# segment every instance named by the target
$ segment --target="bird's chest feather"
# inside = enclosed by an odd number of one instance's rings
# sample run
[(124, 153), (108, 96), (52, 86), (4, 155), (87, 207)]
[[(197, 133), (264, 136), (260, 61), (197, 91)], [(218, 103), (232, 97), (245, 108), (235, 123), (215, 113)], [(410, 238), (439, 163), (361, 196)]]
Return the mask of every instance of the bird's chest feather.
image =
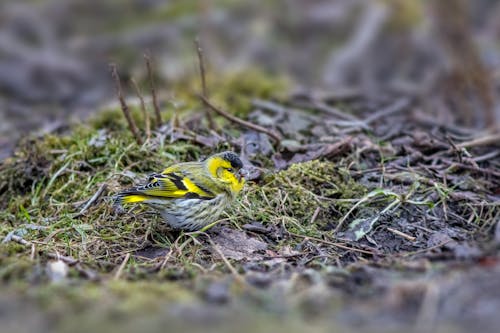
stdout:
[(175, 228), (184, 229), (199, 229), (215, 221), (220, 215), (231, 199), (225, 194), (221, 194), (210, 200), (196, 199), (183, 199), (171, 200), (161, 206), (152, 205), (154, 208), (158, 209), (168, 224)]

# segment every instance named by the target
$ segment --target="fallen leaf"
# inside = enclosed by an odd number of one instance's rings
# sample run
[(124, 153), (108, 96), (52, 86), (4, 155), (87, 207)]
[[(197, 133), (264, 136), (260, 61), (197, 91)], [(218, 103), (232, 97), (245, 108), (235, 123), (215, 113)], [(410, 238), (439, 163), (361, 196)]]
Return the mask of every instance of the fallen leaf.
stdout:
[(224, 256), (228, 258), (239, 260), (260, 260), (263, 256), (257, 253), (267, 249), (267, 244), (253, 237), (248, 236), (245, 232), (243, 232), (224, 227), (214, 236), (212, 236), (212, 240), (216, 243)]

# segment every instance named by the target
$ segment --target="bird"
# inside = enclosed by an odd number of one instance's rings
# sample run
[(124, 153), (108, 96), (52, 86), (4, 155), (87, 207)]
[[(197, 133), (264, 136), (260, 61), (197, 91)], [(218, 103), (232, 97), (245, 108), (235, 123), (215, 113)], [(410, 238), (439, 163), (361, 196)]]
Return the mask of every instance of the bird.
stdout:
[(150, 174), (147, 184), (125, 190), (117, 194), (115, 204), (120, 206), (131, 203), (143, 203), (158, 211), (169, 226), (175, 229), (190, 231), (200, 230), (216, 221), (223, 211), (244, 187), (245, 181), (243, 174), (243, 164), (237, 153), (226, 151), (212, 155), (200, 162), (187, 162), (175, 164), (168, 167), (160, 173)]

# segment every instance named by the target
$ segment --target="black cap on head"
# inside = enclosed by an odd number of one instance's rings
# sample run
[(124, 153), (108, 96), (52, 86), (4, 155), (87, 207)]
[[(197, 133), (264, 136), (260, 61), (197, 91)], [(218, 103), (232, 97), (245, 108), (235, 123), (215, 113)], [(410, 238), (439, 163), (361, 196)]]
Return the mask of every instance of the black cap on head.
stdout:
[(236, 153), (229, 151), (221, 153), (223, 159), (224, 159), (231, 163), (231, 166), (234, 168), (238, 168), (238, 169), (243, 167), (243, 163), (241, 161), (239, 157)]

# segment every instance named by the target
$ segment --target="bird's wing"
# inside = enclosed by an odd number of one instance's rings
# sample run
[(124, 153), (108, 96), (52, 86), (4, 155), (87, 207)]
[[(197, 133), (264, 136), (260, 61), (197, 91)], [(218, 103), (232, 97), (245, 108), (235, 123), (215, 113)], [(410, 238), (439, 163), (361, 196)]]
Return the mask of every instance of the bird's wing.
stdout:
[(144, 186), (144, 194), (169, 198), (179, 198), (183, 197), (190, 198), (196, 198), (211, 199), (215, 197), (215, 194), (197, 181), (193, 175), (186, 171), (170, 171), (170, 172), (152, 175), (148, 184)]
[(186, 198), (213, 199), (216, 195), (214, 192), (207, 188), (206, 181), (201, 180), (205, 178), (200, 175), (199, 166), (189, 164), (187, 165), (176, 165), (168, 168), (159, 174), (153, 174), (149, 176), (148, 184), (127, 190), (119, 194), (118, 197), (121, 203), (142, 202), (154, 198), (163, 198), (167, 199)]

